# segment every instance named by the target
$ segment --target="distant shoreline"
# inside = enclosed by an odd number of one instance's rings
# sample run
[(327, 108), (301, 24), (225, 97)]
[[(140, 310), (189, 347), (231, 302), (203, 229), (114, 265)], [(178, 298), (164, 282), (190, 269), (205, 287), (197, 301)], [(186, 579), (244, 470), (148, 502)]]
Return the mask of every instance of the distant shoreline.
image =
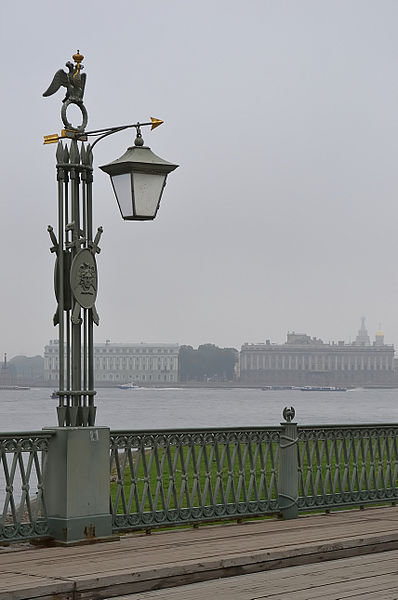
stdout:
[[(175, 388), (188, 389), (261, 389), (265, 388), (265, 384), (261, 385), (259, 384), (255, 385), (245, 384), (237, 382), (170, 382), (151, 384), (144, 382), (138, 382), (139, 387), (159, 389)], [(24, 380), (23, 382), (7, 385), (0, 385), (0, 391), (4, 390), (27, 391), (28, 388), (43, 388), (56, 389), (57, 386), (55, 382), (31, 382)], [(349, 389), (398, 389), (398, 384), (394, 385), (368, 385), (347, 387)], [(101, 382), (95, 385), (95, 389), (103, 389), (116, 388), (121, 384), (115, 383), (109, 383)], [(268, 390), (264, 389), (265, 393), (274, 390)], [(294, 391), (292, 390), (283, 390), (286, 391)]]

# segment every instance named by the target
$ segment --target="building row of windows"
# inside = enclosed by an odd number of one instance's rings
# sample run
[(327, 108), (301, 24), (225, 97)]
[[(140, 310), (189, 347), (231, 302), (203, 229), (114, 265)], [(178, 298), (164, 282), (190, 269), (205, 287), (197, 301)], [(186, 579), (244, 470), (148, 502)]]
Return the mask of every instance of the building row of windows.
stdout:
[(95, 358), (94, 365), (96, 370), (112, 369), (121, 370), (131, 369), (136, 370), (165, 370), (163, 369), (171, 370), (177, 370), (178, 366), (178, 361), (172, 359), (168, 360), (152, 359), (124, 359), (116, 358), (112, 359), (106, 358), (102, 359)]
[[(121, 371), (131, 370), (142, 371), (178, 371), (178, 361), (173, 359), (167, 360), (153, 360), (149, 359), (145, 360), (137, 359), (128, 360), (114, 359), (100, 359), (96, 358), (94, 362), (94, 367), (96, 371), (112, 370)], [(53, 357), (45, 359), (45, 370), (58, 369), (58, 357)]]
[[(116, 354), (120, 355), (139, 354), (171, 354), (178, 355), (178, 349), (140, 348), (121, 348), (94, 348), (94, 355), (99, 354)], [(46, 347), (44, 355), (51, 354), (58, 354), (58, 347)]]
[[(112, 382), (125, 383), (126, 381), (143, 382), (177, 382), (177, 375), (172, 373), (160, 374), (136, 374), (132, 373), (121, 376), (122, 375), (111, 373), (106, 374), (96, 374), (95, 378), (97, 383), (104, 382)], [(58, 381), (58, 370), (48, 372), (48, 381)]]
[(174, 354), (178, 354), (178, 349), (172, 349), (150, 348), (94, 348), (94, 354), (110, 354), (108, 353), (117, 354)]
[(240, 370), (272, 370), (270, 369), (279, 370), (393, 370), (393, 356), (388, 355), (368, 356), (352, 356), (346, 355), (336, 356), (296, 356), (274, 356), (258, 354), (241, 356), (240, 365)]
[(119, 381), (123, 382), (127, 381), (142, 382), (166, 382), (164, 381), (177, 382), (177, 375), (172, 373), (158, 374), (128, 373), (122, 375), (111, 373), (105, 373), (101, 374), (96, 374), (95, 378), (97, 382), (104, 381), (102, 382)]

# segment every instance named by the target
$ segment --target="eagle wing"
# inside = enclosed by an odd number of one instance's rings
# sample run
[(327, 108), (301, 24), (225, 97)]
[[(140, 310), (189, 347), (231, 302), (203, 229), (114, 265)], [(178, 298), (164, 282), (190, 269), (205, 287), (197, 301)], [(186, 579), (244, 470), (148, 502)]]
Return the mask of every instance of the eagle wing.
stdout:
[(50, 85), (47, 90), (43, 94), (43, 96), (47, 97), (57, 92), (61, 86), (68, 87), (68, 76), (66, 72), (61, 69), (59, 69), (55, 74), (53, 79)]
[(81, 74), (81, 84), (82, 96), (83, 98), (86, 82), (86, 73), (82, 73), (84, 74)]

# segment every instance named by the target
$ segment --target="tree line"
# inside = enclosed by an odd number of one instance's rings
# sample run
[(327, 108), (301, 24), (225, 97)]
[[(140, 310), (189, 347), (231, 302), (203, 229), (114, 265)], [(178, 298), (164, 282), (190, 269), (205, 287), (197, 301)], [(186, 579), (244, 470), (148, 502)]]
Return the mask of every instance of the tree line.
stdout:
[(182, 345), (179, 350), (179, 380), (183, 382), (192, 381), (204, 382), (213, 381), (232, 381), (235, 377), (235, 366), (238, 360), (238, 351), (233, 348), (221, 348), (213, 344), (208, 343), (201, 345), (196, 349), (188, 345)]

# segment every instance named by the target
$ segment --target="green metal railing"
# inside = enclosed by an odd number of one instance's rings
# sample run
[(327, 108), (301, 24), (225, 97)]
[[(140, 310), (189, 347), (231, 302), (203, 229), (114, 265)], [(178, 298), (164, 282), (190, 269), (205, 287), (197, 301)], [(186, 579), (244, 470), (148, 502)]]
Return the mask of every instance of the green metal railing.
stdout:
[(48, 524), (45, 507), (43, 484), (43, 478), (49, 441), (53, 433), (34, 432), (0, 433), (0, 507), (2, 511), (0, 515), (0, 542), (17, 541), (48, 536)]
[(288, 519), (302, 512), (398, 501), (398, 424), (384, 425), (298, 426), (292, 423), (286, 423), (280, 427), (260, 428), (139, 432), (127, 431), (111, 432), (111, 498), (110, 502), (114, 531), (124, 531), (210, 521), (232, 520), (280, 513)]
[[(359, 425), (299, 426), (289, 421), (279, 427), (138, 431), (114, 431), (110, 433), (110, 511), (115, 532), (231, 520), (276, 514), (292, 519), (301, 512), (374, 504), (398, 502), (398, 425)], [(50, 536), (45, 504), (46, 492), (43, 483), (49, 443), (54, 431), (0, 433), (0, 544)]]
[(124, 431), (111, 432), (111, 508), (114, 528), (118, 531), (219, 520), (232, 519), (278, 512), (277, 483), (278, 452), (280, 427), (253, 429), (230, 429), (138, 432)]
[(374, 425), (340, 426), (298, 427), (298, 461), (299, 493), (298, 504), (299, 510), (310, 510), (316, 508), (326, 509), (344, 506), (380, 503), (398, 500), (398, 425)]

